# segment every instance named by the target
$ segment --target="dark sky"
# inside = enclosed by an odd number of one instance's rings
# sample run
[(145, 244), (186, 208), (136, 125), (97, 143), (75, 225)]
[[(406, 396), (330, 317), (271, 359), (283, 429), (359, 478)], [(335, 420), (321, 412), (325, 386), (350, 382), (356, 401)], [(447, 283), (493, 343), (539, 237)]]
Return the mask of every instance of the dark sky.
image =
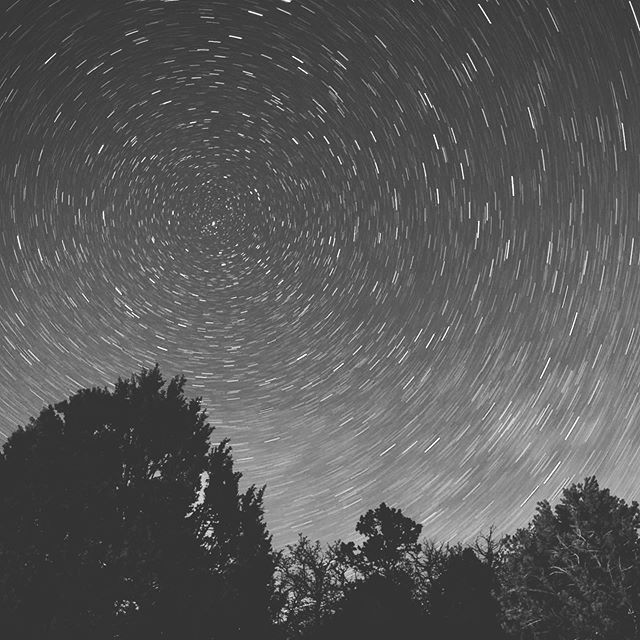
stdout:
[(469, 537), (492, 524), (507, 532), (529, 520), (538, 499), (556, 500), (562, 487), (591, 474), (627, 500), (639, 497), (640, 389), (640, 2), (636, 0), (290, 0), (129, 0), (3, 0), (0, 16), (0, 429), (6, 435), (46, 405), (84, 386), (104, 385), (158, 361), (166, 377), (185, 372), (189, 395), (202, 395), (219, 438), (230, 436), (237, 465), (249, 482), (267, 483), (267, 521), (278, 545), (293, 540), (298, 530), (326, 540), (350, 536), (359, 515), (385, 500), (424, 524), (425, 535), (440, 540)]

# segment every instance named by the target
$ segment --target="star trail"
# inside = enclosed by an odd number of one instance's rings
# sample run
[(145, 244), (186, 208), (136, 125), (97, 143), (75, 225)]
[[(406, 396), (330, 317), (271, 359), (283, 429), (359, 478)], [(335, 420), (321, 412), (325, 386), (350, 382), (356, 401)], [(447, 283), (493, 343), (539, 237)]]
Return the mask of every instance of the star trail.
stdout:
[(634, 0), (368, 0), (172, 0), (18, 0), (0, 10), (0, 430), (5, 437), (43, 407), (85, 386), (103, 386), (158, 361), (166, 378), (185, 372), (189, 394), (202, 396), (218, 439), (230, 436), (236, 462), (248, 482), (266, 485), (266, 518), (277, 544), (293, 541), (298, 531), (324, 539), (349, 538), (359, 515), (385, 500), (424, 525), (423, 534), (439, 540), (468, 539), (492, 524), (507, 532), (531, 518), (536, 500), (557, 498), (563, 486), (592, 474), (623, 498), (638, 498), (640, 339), (640, 5)]

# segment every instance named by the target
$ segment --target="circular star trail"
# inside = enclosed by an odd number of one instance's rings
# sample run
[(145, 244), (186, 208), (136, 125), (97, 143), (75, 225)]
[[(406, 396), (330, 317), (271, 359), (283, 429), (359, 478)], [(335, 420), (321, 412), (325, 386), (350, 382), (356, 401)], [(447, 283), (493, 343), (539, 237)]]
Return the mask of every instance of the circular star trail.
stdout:
[(424, 534), (438, 540), (467, 539), (492, 524), (506, 532), (530, 519), (536, 500), (557, 497), (562, 487), (589, 474), (628, 500), (638, 495), (640, 320), (640, 29), (638, 0), (480, 0), (374, 0), (78, 1), (18, 0), (0, 11), (0, 428), (6, 436), (42, 407), (85, 386), (104, 385), (158, 361), (166, 377), (185, 372), (191, 395), (202, 395), (219, 438), (230, 436), (237, 465), (248, 482), (267, 483), (267, 521), (279, 545), (293, 540), (298, 531), (327, 540), (350, 536), (358, 516), (385, 500), (424, 524)]

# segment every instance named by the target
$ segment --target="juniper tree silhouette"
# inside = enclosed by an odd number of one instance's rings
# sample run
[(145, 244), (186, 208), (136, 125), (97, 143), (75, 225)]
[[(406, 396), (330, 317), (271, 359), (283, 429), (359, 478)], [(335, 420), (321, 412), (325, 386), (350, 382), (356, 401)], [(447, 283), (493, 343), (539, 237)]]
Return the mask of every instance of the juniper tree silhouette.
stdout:
[(404, 515), (400, 509), (392, 508), (383, 503), (378, 507), (365, 513), (359, 520), (355, 530), (365, 538), (359, 546), (352, 542), (340, 544), (339, 557), (352, 569), (355, 579), (348, 588), (335, 616), (313, 637), (339, 640), (349, 638), (373, 639), (395, 637), (410, 639), (424, 636), (426, 628), (426, 616), (415, 593), (416, 583), (416, 573), (421, 546), (418, 540), (422, 526)]
[(166, 386), (157, 366), (116, 384), (114, 389), (82, 389), (65, 401), (43, 409), (39, 416), (10, 436), (0, 456), (0, 623), (7, 638), (232, 638), (267, 637), (270, 629), (269, 604), (273, 566), (271, 540), (263, 520), (263, 489), (250, 488), (240, 493), (227, 440), (212, 449), (208, 441), (212, 431), (199, 398), (188, 400), (184, 395), (185, 377), (176, 377)]
[(584, 482), (565, 489), (559, 504), (553, 510), (548, 501), (538, 503), (537, 512), (529, 526), (504, 539), (506, 551), (501, 600), (509, 630), (517, 638), (552, 638), (556, 640), (567, 640), (575, 638), (605, 638), (609, 640), (628, 640), (640, 637), (640, 507), (635, 501), (630, 504), (610, 494), (609, 489), (600, 489), (596, 477), (587, 477)]
[(360, 517), (355, 529), (364, 539), (360, 546), (352, 542), (341, 544), (340, 554), (354, 569), (358, 574), (365, 578), (377, 575), (396, 582), (403, 582), (410, 579), (422, 546), (418, 541), (423, 526), (403, 515), (400, 509), (390, 508), (384, 502), (374, 510), (370, 510)]

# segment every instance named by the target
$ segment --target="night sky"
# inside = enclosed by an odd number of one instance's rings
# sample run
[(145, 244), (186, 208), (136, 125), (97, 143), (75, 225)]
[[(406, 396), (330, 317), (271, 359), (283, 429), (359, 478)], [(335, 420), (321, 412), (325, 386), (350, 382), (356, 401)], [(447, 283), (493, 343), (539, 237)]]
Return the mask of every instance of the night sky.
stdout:
[(266, 517), (276, 545), (292, 542), (299, 531), (324, 540), (350, 537), (358, 516), (384, 500), (424, 525), (423, 534), (436, 540), (466, 539), (492, 524), (507, 532), (529, 521), (538, 499), (556, 500), (562, 487), (595, 473), (601, 484), (628, 500), (640, 495), (640, 2), (636, 0), (206, 0), (4, 0), (0, 13), (0, 430), (5, 436), (46, 405), (87, 386), (104, 386), (158, 361), (166, 378), (185, 372), (188, 395), (202, 395), (218, 440), (230, 436), (237, 467), (250, 483), (267, 484)]

